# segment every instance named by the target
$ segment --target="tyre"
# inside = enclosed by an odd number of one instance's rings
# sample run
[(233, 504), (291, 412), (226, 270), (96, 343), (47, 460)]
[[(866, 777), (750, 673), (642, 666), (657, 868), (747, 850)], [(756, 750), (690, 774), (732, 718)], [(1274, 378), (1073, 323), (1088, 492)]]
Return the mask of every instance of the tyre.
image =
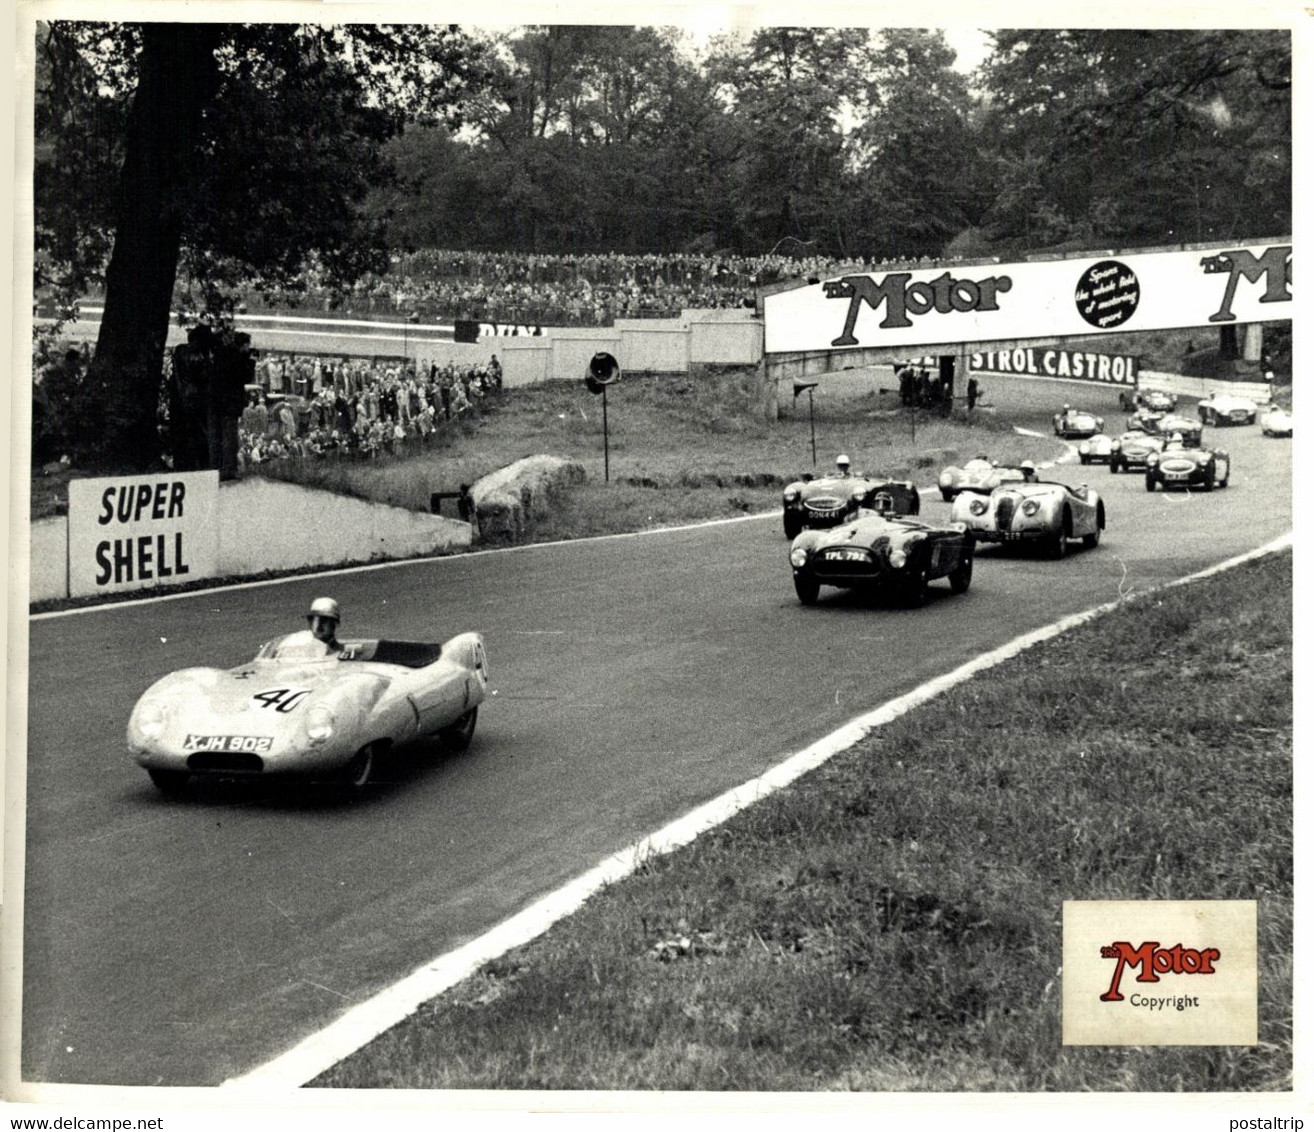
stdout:
[(1090, 465), (1090, 457), (1087, 455), (1079, 455), (1079, 462), (1083, 465)]
[(786, 512), (783, 519), (783, 526), (786, 537), (792, 540), (802, 531), (802, 520), (799, 516)]
[(955, 594), (963, 594), (969, 589), (972, 577), (974, 553), (971, 545), (964, 547), (958, 566), (949, 574), (949, 583), (951, 591)]
[(186, 771), (159, 769), (148, 769), (148, 774), (152, 782), (159, 791), (167, 796), (177, 796), (184, 792), (190, 779), (190, 774)]
[(1082, 537), (1083, 545), (1088, 549), (1094, 549), (1099, 545), (1102, 531), (1105, 525), (1105, 517), (1102, 502), (1097, 511), (1095, 530), (1091, 534), (1087, 534)]
[(1120, 466), (1118, 462), (1111, 458), (1109, 464), (1110, 474), (1117, 474), (1119, 470)]
[(1216, 485), (1216, 471), (1215, 466), (1211, 464), (1207, 470), (1202, 488), (1203, 491), (1207, 493), (1213, 491)]
[(1146, 492), (1152, 492), (1155, 490), (1155, 481), (1151, 475), (1147, 474), (1145, 478)]
[(472, 739), (477, 722), (478, 708), (473, 707), (452, 724), (439, 730), (438, 735), (444, 746), (453, 751), (459, 752), (467, 749)]
[(919, 571), (904, 581), (899, 594), (901, 604), (908, 608), (919, 608), (926, 603), (927, 591), (927, 579), (923, 572)]
[(361, 792), (368, 783), (372, 775), (375, 752), (374, 744), (368, 744), (359, 750), (356, 754), (340, 771), (336, 783), (349, 796), (353, 796)]
[(820, 587), (818, 582), (812, 577), (795, 574), (794, 579), (794, 586), (800, 602), (805, 605), (813, 605), (817, 601)]
[(920, 515), (920, 494), (915, 489), (911, 496), (910, 508), (908, 512), (909, 515)]
[(1230, 462), (1221, 479), (1218, 480), (1217, 485), (1221, 490), (1227, 488), (1230, 478)]
[(948, 503), (952, 503), (954, 496), (954, 492), (945, 489), (941, 489), (941, 493), (943, 501)]

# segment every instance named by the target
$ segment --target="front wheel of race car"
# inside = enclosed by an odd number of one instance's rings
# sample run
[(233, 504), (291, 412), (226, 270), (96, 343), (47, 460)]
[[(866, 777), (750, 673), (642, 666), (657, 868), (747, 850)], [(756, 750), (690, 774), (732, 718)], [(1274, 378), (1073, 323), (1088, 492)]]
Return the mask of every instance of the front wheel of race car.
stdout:
[(439, 731), (439, 738), (448, 749), (458, 752), (466, 750), (471, 742), (474, 733), (477, 720), (478, 708), (474, 707), (462, 715), (457, 721)]
[(792, 540), (801, 532), (803, 526), (802, 519), (798, 516), (786, 512), (783, 519), (783, 527), (786, 537)]
[(1146, 491), (1152, 493), (1155, 489), (1155, 482), (1153, 477), (1147, 474), (1145, 479)]
[(799, 600), (803, 605), (813, 605), (818, 600), (820, 585), (814, 578), (796, 574), (794, 578), (794, 587)]
[(176, 796), (185, 791), (190, 778), (189, 772), (185, 771), (148, 768), (148, 774), (152, 782), (159, 791), (167, 796)]
[(955, 493), (950, 490), (941, 488), (941, 493), (943, 501), (948, 503), (952, 503), (955, 497)]
[(961, 594), (966, 592), (971, 584), (973, 568), (973, 554), (971, 548), (965, 548), (956, 567), (949, 575), (949, 583), (951, 591), (955, 594)]
[(374, 744), (367, 744), (358, 751), (339, 773), (336, 785), (340, 786), (347, 795), (353, 796), (361, 792), (368, 783), (373, 772), (375, 749)]

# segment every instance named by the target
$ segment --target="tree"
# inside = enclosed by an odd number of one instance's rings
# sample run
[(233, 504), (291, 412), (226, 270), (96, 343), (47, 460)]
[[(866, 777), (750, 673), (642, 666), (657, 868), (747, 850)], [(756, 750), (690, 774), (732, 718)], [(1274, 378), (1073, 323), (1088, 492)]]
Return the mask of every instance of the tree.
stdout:
[(1005, 194), (989, 219), (998, 237), (1016, 242), (1123, 244), (1253, 238), (1291, 232), (1290, 33), (1285, 31), (1142, 31), (1090, 30), (1000, 32), (984, 68)]
[[(38, 96), (38, 162), (36, 207), (40, 270), (68, 289), (96, 280), (96, 247), (113, 246), (104, 270), (105, 310), (85, 391), (101, 423), (97, 450), (80, 453), (87, 460), (143, 470), (159, 459), (157, 420), (163, 355), (180, 262), (203, 307), (222, 308), (234, 284), (291, 289), (304, 285), (308, 263), (326, 280), (346, 282), (386, 263), (383, 232), (362, 208), (368, 189), (386, 176), (381, 144), (409, 119), (451, 118), (454, 99), (482, 79), (478, 48), (455, 28), (187, 24), (54, 24), (45, 33), (63, 67), (47, 67)], [(122, 117), (124, 133), (105, 148), (122, 156), (116, 191), (71, 226), (73, 178), (61, 174), (86, 131), (88, 115), (111, 123)]]

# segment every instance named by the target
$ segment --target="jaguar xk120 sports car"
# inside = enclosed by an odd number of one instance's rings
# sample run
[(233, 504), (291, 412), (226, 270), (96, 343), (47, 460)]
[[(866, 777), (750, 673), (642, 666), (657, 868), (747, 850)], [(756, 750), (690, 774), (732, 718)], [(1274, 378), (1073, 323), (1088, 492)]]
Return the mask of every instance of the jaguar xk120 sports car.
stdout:
[(200, 667), (179, 670), (156, 681), (136, 702), (126, 730), (130, 754), (163, 793), (179, 793), (193, 776), (248, 778), (299, 776), (328, 781), (356, 791), (368, 783), (377, 753), (425, 736), (436, 736), (448, 747), (460, 750), (469, 744), (490, 677), (481, 634), (466, 632), (440, 644), (378, 639), (345, 640), (338, 652), (304, 630), (268, 642), (250, 662), (228, 670)]
[(790, 483), (783, 491), (783, 525), (786, 536), (792, 539), (804, 530), (828, 529), (840, 525), (853, 515), (859, 507), (895, 515), (917, 515), (920, 510), (920, 495), (912, 482), (859, 476), (831, 476)]
[(1255, 423), (1258, 413), (1258, 407), (1254, 400), (1221, 392), (1215, 392), (1199, 402), (1197, 408), (1201, 423), (1212, 425), (1246, 425)]
[(987, 497), (960, 496), (953, 504), (951, 519), (966, 526), (969, 533), (979, 541), (1009, 543), (1040, 543), (1056, 558), (1065, 557), (1070, 539), (1080, 538), (1089, 549), (1097, 546), (1106, 523), (1104, 503), (1096, 491), (1084, 485), (1073, 487), (1060, 483), (1043, 481), (1038, 483), (1000, 486)]
[(1204, 491), (1212, 491), (1215, 486), (1226, 488), (1230, 478), (1230, 457), (1226, 450), (1169, 444), (1159, 453), (1148, 460), (1146, 471), (1146, 490), (1152, 492), (1157, 488), (1198, 488)]
[(1134, 391), (1122, 390), (1119, 394), (1119, 402), (1122, 409), (1128, 411), (1142, 408), (1160, 412), (1168, 412), (1176, 408), (1178, 401), (1178, 394), (1156, 389), (1141, 389)]
[(948, 466), (940, 474), (938, 480), (939, 489), (944, 500), (949, 503), (960, 493), (966, 491), (987, 493), (1004, 482), (1020, 482), (1025, 478), (1021, 468), (1002, 466), (984, 456), (979, 456), (965, 462), (962, 467)]
[(1285, 437), (1289, 438), (1293, 436), (1293, 425), (1291, 413), (1284, 408), (1275, 406), (1268, 411), (1261, 419), (1261, 428), (1263, 436), (1272, 437)]
[(1092, 413), (1065, 407), (1063, 411), (1055, 415), (1053, 419), (1055, 435), (1067, 439), (1084, 439), (1104, 431), (1104, 419)]
[(967, 591), (972, 577), (974, 543), (960, 525), (933, 524), (917, 519), (886, 516), (864, 509), (852, 520), (830, 531), (804, 531), (795, 538), (788, 553), (796, 592), (803, 605), (816, 603), (821, 585), (887, 592), (914, 606), (924, 601), (928, 581), (946, 576), (954, 594)]
[(1140, 430), (1132, 430), (1112, 440), (1109, 461), (1110, 472), (1115, 474), (1120, 471), (1143, 470), (1151, 453), (1161, 452), (1165, 442), (1163, 437), (1149, 434)]

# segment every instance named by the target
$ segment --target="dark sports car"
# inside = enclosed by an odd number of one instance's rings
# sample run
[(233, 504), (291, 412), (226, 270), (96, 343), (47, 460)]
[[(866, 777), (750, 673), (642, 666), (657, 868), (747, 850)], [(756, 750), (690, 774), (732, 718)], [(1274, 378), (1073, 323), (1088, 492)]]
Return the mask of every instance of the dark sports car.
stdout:
[(917, 515), (920, 510), (920, 497), (916, 488), (911, 482), (861, 476), (842, 477), (832, 476), (818, 479), (797, 481), (789, 484), (783, 491), (783, 525), (786, 536), (792, 539), (802, 531), (834, 528), (851, 518), (858, 508), (896, 515)]
[(804, 531), (793, 540), (789, 555), (796, 593), (804, 605), (816, 603), (821, 585), (850, 589), (880, 590), (897, 595), (909, 604), (921, 604), (929, 581), (945, 576), (954, 594), (967, 591), (972, 577), (974, 541), (960, 524), (934, 524), (915, 519), (892, 517), (865, 510), (852, 520), (830, 531)]
[(1115, 474), (1121, 471), (1142, 470), (1146, 467), (1150, 454), (1160, 452), (1164, 445), (1164, 439), (1139, 430), (1132, 430), (1112, 440), (1109, 461), (1110, 472)]
[(1166, 490), (1177, 487), (1212, 491), (1214, 487), (1226, 488), (1230, 478), (1230, 456), (1225, 450), (1169, 445), (1150, 459), (1146, 471), (1146, 491), (1153, 492), (1158, 486)]

